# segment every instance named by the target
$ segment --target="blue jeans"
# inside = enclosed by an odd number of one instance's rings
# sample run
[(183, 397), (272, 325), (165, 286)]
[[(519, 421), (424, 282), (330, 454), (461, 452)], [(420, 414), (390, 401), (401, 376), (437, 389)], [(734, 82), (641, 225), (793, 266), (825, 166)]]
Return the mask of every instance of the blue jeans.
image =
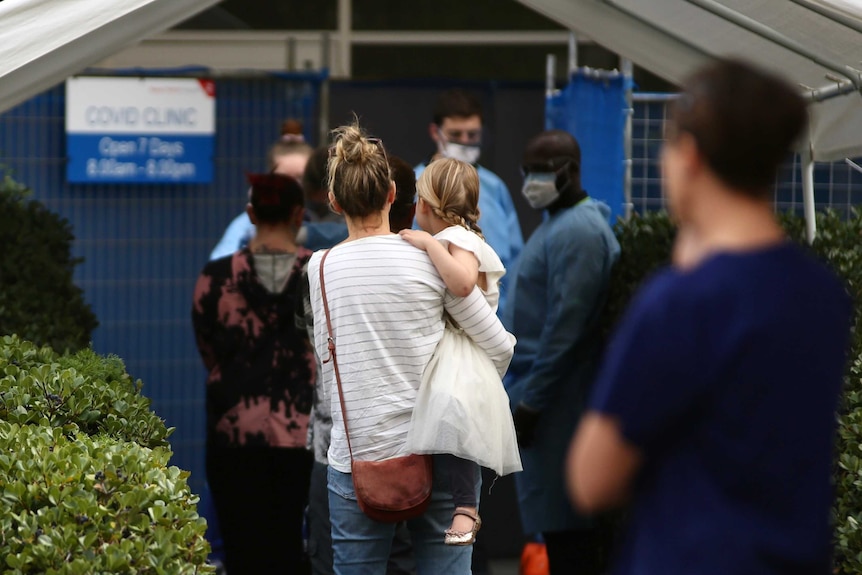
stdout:
[[(360, 509), (356, 500), (351, 474), (340, 472), (330, 467), (328, 471), (328, 483), (335, 570), (335, 575), (385, 575), (396, 525), (377, 522), (367, 517)], [(418, 575), (471, 575), (472, 546), (449, 546), (444, 544), (444, 531), (450, 526), (454, 507), (451, 494), (447, 491), (448, 481), (445, 470), (438, 464), (435, 456), (432, 496), (428, 509), (423, 515), (407, 522), (410, 533)], [(480, 487), (477, 483), (477, 495)]]
[[(312, 575), (334, 575), (333, 558), (328, 492), (328, 465), (315, 461), (312, 469), (308, 508), (308, 553), (311, 563)], [(416, 575), (411, 542), (405, 525), (401, 523), (397, 526), (387, 567), (387, 575)]]

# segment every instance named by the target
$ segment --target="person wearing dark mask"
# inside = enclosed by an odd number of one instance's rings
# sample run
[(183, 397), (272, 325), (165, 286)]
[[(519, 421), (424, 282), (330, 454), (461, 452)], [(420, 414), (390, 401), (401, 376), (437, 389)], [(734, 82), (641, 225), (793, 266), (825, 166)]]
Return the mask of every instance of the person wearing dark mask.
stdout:
[[(459, 89), (453, 89), (440, 94), (434, 108), (432, 122), (429, 126), (429, 135), (436, 147), (433, 157), (415, 167), (417, 180), (430, 161), (442, 157), (456, 159), (473, 165), (478, 171), (480, 182), (479, 206), (480, 216), (478, 224), (482, 230), (486, 241), (498, 255), (507, 270), (514, 270), (524, 244), (516, 210), (508, 189), (503, 181), (493, 172), (478, 164), (483, 134), (481, 105), (475, 96)], [(505, 309), (508, 294), (509, 273), (501, 280), (498, 315)]]
[(505, 383), (514, 411), (514, 419), (524, 471), (515, 477), (523, 527), (526, 534), (541, 534), (546, 542), (551, 575), (599, 575), (603, 566), (599, 552), (604, 534), (586, 518), (576, 514), (569, 503), (561, 467), (597, 368), (603, 340), (598, 324), (607, 293), (611, 270), (619, 255), (619, 245), (608, 222), (610, 210), (605, 204), (592, 200), (580, 185), (581, 150), (575, 138), (563, 130), (544, 131), (529, 141), (523, 159), (524, 184), (521, 192), (534, 209), (547, 211), (547, 216), (527, 241), (511, 287), (509, 303), (503, 317), (506, 326), (519, 340)]

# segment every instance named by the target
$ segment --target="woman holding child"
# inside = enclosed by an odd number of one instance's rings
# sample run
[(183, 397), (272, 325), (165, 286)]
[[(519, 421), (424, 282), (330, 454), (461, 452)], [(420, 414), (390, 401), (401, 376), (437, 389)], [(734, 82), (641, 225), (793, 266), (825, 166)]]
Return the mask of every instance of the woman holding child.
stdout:
[[(422, 377), (445, 331), (444, 310), (464, 333), (475, 339), (499, 375), (505, 372), (513, 351), (514, 340), (503, 328), (475, 280), (464, 298), (452, 294), (428, 252), (391, 233), (388, 216), (396, 192), (382, 141), (366, 137), (357, 124), (338, 128), (329, 159), (330, 203), (334, 210), (344, 214), (349, 233), (347, 240), (328, 251), (323, 270), (333, 336), (338, 346), (338, 363), (348, 421), (353, 460), (380, 461), (409, 454), (407, 442)], [(357, 503), (351, 473), (351, 460), (340, 402), (332, 362), (323, 364), (321, 378), (332, 394), (333, 428), (329, 453), (329, 491), (335, 570), (340, 575), (384, 573), (396, 524), (376, 522), (362, 512)], [(425, 513), (408, 521), (419, 574), (470, 573), (472, 546), (446, 543), (443, 535), (451, 523), (454, 506), (447, 466), (436, 456), (431, 501)], [(323, 252), (317, 252), (309, 262), (308, 272), (315, 327), (315, 348), (322, 358), (328, 357), (328, 333), (319, 276)], [(465, 517), (468, 523), (464, 542), (471, 543), (480, 522), (475, 514)], [(479, 487), (477, 478), (474, 489), (477, 495)]]

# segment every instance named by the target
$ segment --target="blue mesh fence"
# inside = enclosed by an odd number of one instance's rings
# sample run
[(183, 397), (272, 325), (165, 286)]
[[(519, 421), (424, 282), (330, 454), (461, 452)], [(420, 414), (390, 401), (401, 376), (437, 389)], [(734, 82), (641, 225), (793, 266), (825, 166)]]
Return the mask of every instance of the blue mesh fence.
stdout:
[(204, 397), (205, 373), (196, 349), (190, 322), (191, 297), (197, 275), (227, 224), (245, 207), (244, 172), (267, 170), (266, 157), (269, 145), (277, 139), (281, 122), (288, 117), (302, 120), (307, 139), (313, 143), (319, 133), (319, 94), (324, 74), (295, 74), (291, 75), (216, 79), (216, 126), (213, 183), (191, 185), (103, 184), (71, 185), (65, 181), (66, 150), (64, 125), (65, 95), (62, 84), (0, 115), (0, 164), (33, 191), (34, 197), (70, 221), (76, 237), (72, 252), (84, 258), (75, 275), (100, 323), (92, 338), (96, 352), (118, 354), (126, 363), (130, 374), (144, 381), (143, 393), (152, 399), (154, 410), (177, 430), (170, 441), (175, 454), (173, 463), (192, 472), (191, 486), (199, 492), (204, 482)]
[[(651, 101), (640, 100), (636, 92), (635, 97), (632, 133), (632, 201), (635, 212), (641, 212), (662, 208), (664, 204), (661, 192), (660, 156), (668, 105), (672, 94), (663, 99), (652, 93), (645, 98)], [(843, 161), (828, 163), (816, 163), (814, 171), (816, 209), (832, 208), (848, 216), (853, 207), (862, 203), (862, 174)], [(774, 190), (774, 203), (777, 211), (792, 211), (801, 214), (803, 209), (801, 163), (798, 155), (789, 158), (780, 168)]]
[(572, 74), (568, 86), (546, 99), (546, 117), (545, 128), (566, 130), (574, 135), (580, 143), (582, 153), (581, 172), (583, 188), (593, 197), (606, 202), (612, 209), (612, 221), (624, 213), (623, 183), (624, 179), (624, 129), (627, 107), (625, 96), (627, 85), (630, 80), (619, 74), (579, 71)]

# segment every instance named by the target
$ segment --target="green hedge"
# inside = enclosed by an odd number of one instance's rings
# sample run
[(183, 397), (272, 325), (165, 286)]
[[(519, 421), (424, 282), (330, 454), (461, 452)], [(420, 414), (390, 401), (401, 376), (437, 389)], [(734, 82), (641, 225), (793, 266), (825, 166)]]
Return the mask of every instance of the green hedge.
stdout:
[[(842, 404), (838, 414), (838, 431), (834, 477), (836, 492), (834, 511), (835, 531), (835, 573), (842, 575), (862, 574), (862, 457), (862, 324), (859, 304), (862, 300), (862, 218), (855, 212), (846, 218), (833, 211), (817, 213), (817, 238), (810, 248), (814, 254), (829, 264), (844, 280), (857, 306)], [(634, 217), (628, 222), (618, 222), (615, 231), (622, 249), (619, 262), (614, 271), (605, 318), (606, 331), (610, 332), (642, 281), (655, 271), (669, 262), (675, 231), (666, 213), (658, 212)], [(782, 215), (780, 219), (790, 238), (805, 245), (805, 222), (800, 216)]]
[(68, 435), (58, 428), (0, 422), (0, 476), (4, 477), (0, 505), (0, 530), (4, 535), (0, 545), (0, 553), (10, 574), (52, 573), (65, 574), (123, 573), (184, 574), (203, 573), (209, 547), (203, 536), (207, 525), (195, 510), (196, 499), (186, 485), (187, 473), (166, 465), (171, 453), (165, 448), (150, 449), (134, 443), (78, 434)]
[(95, 574), (100, 573), (173, 574), (214, 573), (214, 569), (205, 563), (210, 548), (204, 537), (207, 523), (196, 512), (197, 497), (188, 489), (188, 473), (168, 464), (171, 454), (167, 440), (172, 431), (150, 409), (150, 401), (140, 394), (141, 383), (132, 381), (118, 357), (100, 357), (88, 349), (68, 356), (11, 336), (0, 338), (0, 534), (0, 564), (5, 574)]
[(26, 187), (14, 181), (7, 175), (0, 178), (0, 244), (4, 252), (0, 260), (0, 335), (15, 333), (27, 340), (50, 346), (58, 351), (83, 349), (89, 345), (91, 334), (98, 324), (95, 315), (84, 300), (82, 291), (73, 281), (73, 268), (82, 261), (72, 257), (70, 252), (73, 236), (69, 222), (32, 199)]
[(115, 356), (101, 357), (88, 348), (71, 355), (57, 355), (49, 347), (40, 348), (12, 337), (4, 337), (0, 353), (0, 420), (22, 425), (35, 424), (57, 427), (69, 432), (75, 431), (89, 435), (104, 435), (120, 441), (135, 442), (147, 447), (170, 447), (167, 438), (174, 429), (166, 429), (164, 422), (150, 410), (150, 400), (140, 394), (141, 381), (133, 382), (121, 360)]

